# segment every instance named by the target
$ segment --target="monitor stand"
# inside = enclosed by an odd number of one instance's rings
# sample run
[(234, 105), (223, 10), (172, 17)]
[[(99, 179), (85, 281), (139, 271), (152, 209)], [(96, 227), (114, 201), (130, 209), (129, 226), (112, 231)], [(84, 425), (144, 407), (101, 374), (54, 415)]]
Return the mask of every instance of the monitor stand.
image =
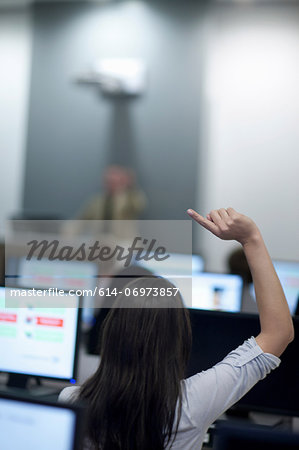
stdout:
[(250, 411), (249, 410), (234, 408), (234, 406), (232, 407), (226, 411), (226, 415), (230, 418), (235, 419), (241, 419), (249, 420), (249, 415)]
[(12, 388), (12, 389), (16, 388), (17, 389), (26, 389), (28, 384), (29, 376), (27, 375), (11, 373), (8, 377), (8, 381), (6, 385), (8, 389)]
[(7, 392), (18, 394), (22, 394), (39, 397), (58, 396), (61, 390), (61, 388), (50, 387), (42, 385), (42, 384), (39, 378), (35, 378), (37, 384), (31, 384), (29, 381), (32, 377), (22, 374), (10, 373), (8, 376), (8, 380), (5, 386), (1, 386), (0, 390)]

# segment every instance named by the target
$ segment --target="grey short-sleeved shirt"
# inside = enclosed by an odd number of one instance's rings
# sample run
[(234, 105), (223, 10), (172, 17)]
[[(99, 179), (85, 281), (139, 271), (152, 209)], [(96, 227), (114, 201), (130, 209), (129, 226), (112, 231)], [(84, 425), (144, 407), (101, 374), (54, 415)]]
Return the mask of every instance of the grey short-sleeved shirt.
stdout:
[[(175, 441), (166, 449), (181, 450), (200, 450), (207, 429), (216, 419), (243, 396), (260, 380), (264, 378), (272, 370), (279, 366), (281, 360), (272, 354), (264, 353), (253, 337), (246, 341), (235, 350), (231, 352), (220, 362), (210, 369), (199, 373), (182, 381), (183, 396), (181, 417)], [(74, 401), (78, 394), (79, 387), (68, 387), (63, 390), (59, 397), (59, 401)]]

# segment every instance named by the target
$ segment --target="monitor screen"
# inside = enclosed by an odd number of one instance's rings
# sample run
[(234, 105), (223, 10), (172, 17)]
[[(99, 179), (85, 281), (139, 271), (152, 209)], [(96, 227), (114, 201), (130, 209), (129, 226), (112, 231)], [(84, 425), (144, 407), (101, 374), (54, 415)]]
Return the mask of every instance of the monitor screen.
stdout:
[(78, 425), (77, 423), (78, 417), (75, 409), (61, 405), (49, 404), (39, 401), (32, 401), (21, 398), (17, 398), (0, 395), (0, 424), (1, 448), (8, 450), (14, 450), (18, 449), (27, 450), (62, 450), (73, 450), (79, 447)]
[(273, 429), (272, 427), (255, 425), (225, 422), (221, 421), (220, 425), (216, 426), (215, 440), (213, 446), (214, 450), (266, 450), (297, 450), (299, 447), (299, 434), (286, 430)]
[(197, 309), (212, 310), (234, 312), (240, 312), (242, 299), (242, 288), (243, 284), (241, 276), (236, 275), (212, 273), (202, 273), (192, 277), (192, 308)]
[[(190, 313), (193, 337), (192, 348), (187, 375), (191, 376), (211, 367), (223, 359), (226, 355), (252, 336), (257, 336), (260, 331), (259, 319), (257, 315), (251, 314), (193, 310)], [(298, 381), (299, 367), (299, 348), (298, 340), (295, 339), (287, 348), (281, 357), (281, 365), (255, 386), (240, 400), (234, 408), (238, 410), (271, 412), (299, 416), (299, 385)], [(299, 319), (294, 318), (295, 335), (299, 335)]]
[(157, 261), (153, 259), (146, 261), (139, 261), (135, 260), (133, 264), (139, 265), (147, 269), (152, 272), (157, 276), (172, 277), (186, 277), (202, 272), (204, 268), (204, 262), (203, 258), (199, 255), (193, 255), (174, 253), (170, 253), (170, 257), (163, 261)]
[[(5, 288), (1, 287), (0, 292), (0, 371), (37, 376), (71, 380), (75, 377), (79, 314), (79, 298), (74, 296), (70, 299), (75, 307), (31, 307), (29, 295), (22, 297), (22, 307), (5, 308)], [(48, 301), (49, 306), (55, 300), (53, 296)], [(14, 290), (27, 291), (19, 288)], [(56, 297), (57, 302), (61, 299)], [(68, 298), (67, 293), (64, 299)]]

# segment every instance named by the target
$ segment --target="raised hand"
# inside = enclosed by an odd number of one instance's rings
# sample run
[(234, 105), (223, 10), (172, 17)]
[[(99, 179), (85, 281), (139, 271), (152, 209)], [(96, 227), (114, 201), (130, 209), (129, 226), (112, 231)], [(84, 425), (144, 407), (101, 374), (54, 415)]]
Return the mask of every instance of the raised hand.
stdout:
[(235, 240), (239, 242), (243, 245), (259, 236), (259, 230), (253, 220), (246, 216), (236, 211), (232, 208), (228, 208), (226, 209), (222, 208), (217, 210), (212, 210), (205, 218), (193, 210), (188, 208), (187, 212), (193, 219), (216, 236), (224, 240)]
[(218, 237), (225, 240), (236, 240), (242, 244), (251, 272), (255, 288), (257, 305), (259, 310), (261, 330), (260, 334), (256, 337), (256, 341), (264, 352), (280, 356), (281, 354), (294, 337), (294, 331), (289, 309), (283, 290), (272, 263), (271, 259), (259, 230), (255, 223), (248, 217), (239, 213), (232, 208), (222, 209), (211, 211), (205, 218), (190, 208), (187, 212), (190, 216), (202, 226)]

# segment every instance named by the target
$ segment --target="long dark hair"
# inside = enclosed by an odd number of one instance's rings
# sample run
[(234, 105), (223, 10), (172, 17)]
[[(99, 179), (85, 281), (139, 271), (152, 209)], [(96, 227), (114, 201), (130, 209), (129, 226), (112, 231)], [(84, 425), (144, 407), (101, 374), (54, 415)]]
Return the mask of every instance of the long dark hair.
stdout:
[(130, 280), (137, 278), (154, 276), (152, 272), (141, 266), (133, 265), (126, 268), (123, 268), (116, 273), (113, 277), (109, 286), (109, 290), (108, 295), (102, 297), (102, 302), (103, 307), (101, 307), (95, 317), (95, 321), (87, 336), (87, 341), (88, 353), (93, 354), (99, 354), (101, 347), (102, 334), (103, 328), (103, 324), (108, 314), (117, 297), (109, 295), (109, 292), (122, 292), (123, 290)]
[[(182, 387), (181, 382), (184, 377), (191, 347), (191, 329), (188, 311), (184, 308), (181, 295), (172, 290), (172, 295), (155, 295), (174, 288), (170, 282), (161, 278), (139, 278), (126, 285), (131, 289), (130, 307), (120, 307), (124, 301), (128, 304), (128, 297), (123, 294), (118, 297), (115, 307), (111, 309), (104, 323), (101, 347), (101, 361), (97, 371), (81, 388), (79, 397), (87, 403), (87, 435), (94, 448), (104, 450), (162, 450), (175, 438), (181, 414), (182, 398)], [(135, 293), (144, 287), (150, 295), (134, 296), (133, 291), (135, 287)]]

